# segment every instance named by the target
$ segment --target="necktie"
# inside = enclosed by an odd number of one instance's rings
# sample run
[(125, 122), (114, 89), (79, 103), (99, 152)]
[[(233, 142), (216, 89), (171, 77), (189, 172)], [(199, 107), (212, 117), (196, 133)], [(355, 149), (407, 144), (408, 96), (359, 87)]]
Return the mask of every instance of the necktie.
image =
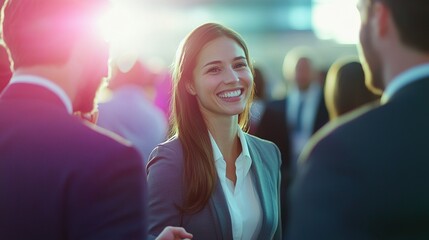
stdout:
[(297, 116), (295, 124), (295, 130), (296, 132), (300, 132), (302, 129), (302, 116), (303, 112), (304, 102), (303, 98), (300, 98), (299, 100), (297, 112)]

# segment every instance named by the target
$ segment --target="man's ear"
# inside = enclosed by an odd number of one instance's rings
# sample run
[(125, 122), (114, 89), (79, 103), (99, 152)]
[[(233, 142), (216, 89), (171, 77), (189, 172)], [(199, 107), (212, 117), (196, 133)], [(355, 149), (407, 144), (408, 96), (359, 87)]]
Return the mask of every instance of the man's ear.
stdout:
[(196, 93), (194, 85), (192, 81), (187, 81), (185, 84), (187, 92), (192, 95), (196, 95)]
[(390, 25), (389, 27), (390, 21), (389, 23), (390, 13), (388, 9), (383, 3), (377, 1), (374, 3), (373, 10), (373, 15), (376, 19), (377, 29), (377, 34), (381, 36), (384, 36), (388, 33)]

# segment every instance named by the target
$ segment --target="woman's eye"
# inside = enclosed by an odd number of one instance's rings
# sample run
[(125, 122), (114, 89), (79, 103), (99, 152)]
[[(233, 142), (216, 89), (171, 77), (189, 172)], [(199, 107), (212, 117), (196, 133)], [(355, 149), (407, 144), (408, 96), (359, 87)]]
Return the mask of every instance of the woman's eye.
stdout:
[(243, 63), (238, 63), (234, 65), (234, 69), (235, 67), (237, 69), (238, 67), (238, 69), (241, 68), (247, 67), (247, 63), (241, 62)]
[(207, 73), (217, 73), (221, 71), (222, 70), (218, 67), (211, 67), (213, 68), (209, 68), (207, 71)]

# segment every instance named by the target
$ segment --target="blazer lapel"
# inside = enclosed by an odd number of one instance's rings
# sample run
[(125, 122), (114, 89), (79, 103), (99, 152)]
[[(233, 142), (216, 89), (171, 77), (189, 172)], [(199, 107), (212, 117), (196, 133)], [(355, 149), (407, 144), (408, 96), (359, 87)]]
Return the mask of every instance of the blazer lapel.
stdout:
[(250, 138), (246, 136), (249, 150), (252, 160), (252, 165), (251, 170), (253, 174), (253, 181), (257, 190), (261, 203), (262, 213), (263, 217), (262, 224), (258, 239), (271, 239), (274, 232), (272, 224), (267, 221), (267, 217), (273, 215), (273, 209), (271, 195), (269, 191), (270, 187), (268, 182), (269, 177), (264, 170), (262, 159), (262, 156), (255, 150), (258, 147), (254, 145)]
[[(218, 238), (220, 239), (232, 239), (232, 226), (231, 219), (227, 204), (220, 181), (218, 179), (215, 190), (210, 200), (210, 207), (213, 214), (216, 219), (215, 223), (218, 223), (218, 226), (216, 226), (217, 235), (223, 238)], [(224, 238), (222, 236), (226, 237)]]

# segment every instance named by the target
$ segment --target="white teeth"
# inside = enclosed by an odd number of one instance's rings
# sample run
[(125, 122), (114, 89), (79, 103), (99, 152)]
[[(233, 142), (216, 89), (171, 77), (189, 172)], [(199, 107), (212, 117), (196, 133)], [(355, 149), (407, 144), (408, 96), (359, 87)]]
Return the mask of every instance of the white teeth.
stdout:
[(224, 98), (228, 98), (237, 97), (241, 95), (241, 90), (234, 90), (236, 91), (224, 92), (218, 95), (219, 97)]

